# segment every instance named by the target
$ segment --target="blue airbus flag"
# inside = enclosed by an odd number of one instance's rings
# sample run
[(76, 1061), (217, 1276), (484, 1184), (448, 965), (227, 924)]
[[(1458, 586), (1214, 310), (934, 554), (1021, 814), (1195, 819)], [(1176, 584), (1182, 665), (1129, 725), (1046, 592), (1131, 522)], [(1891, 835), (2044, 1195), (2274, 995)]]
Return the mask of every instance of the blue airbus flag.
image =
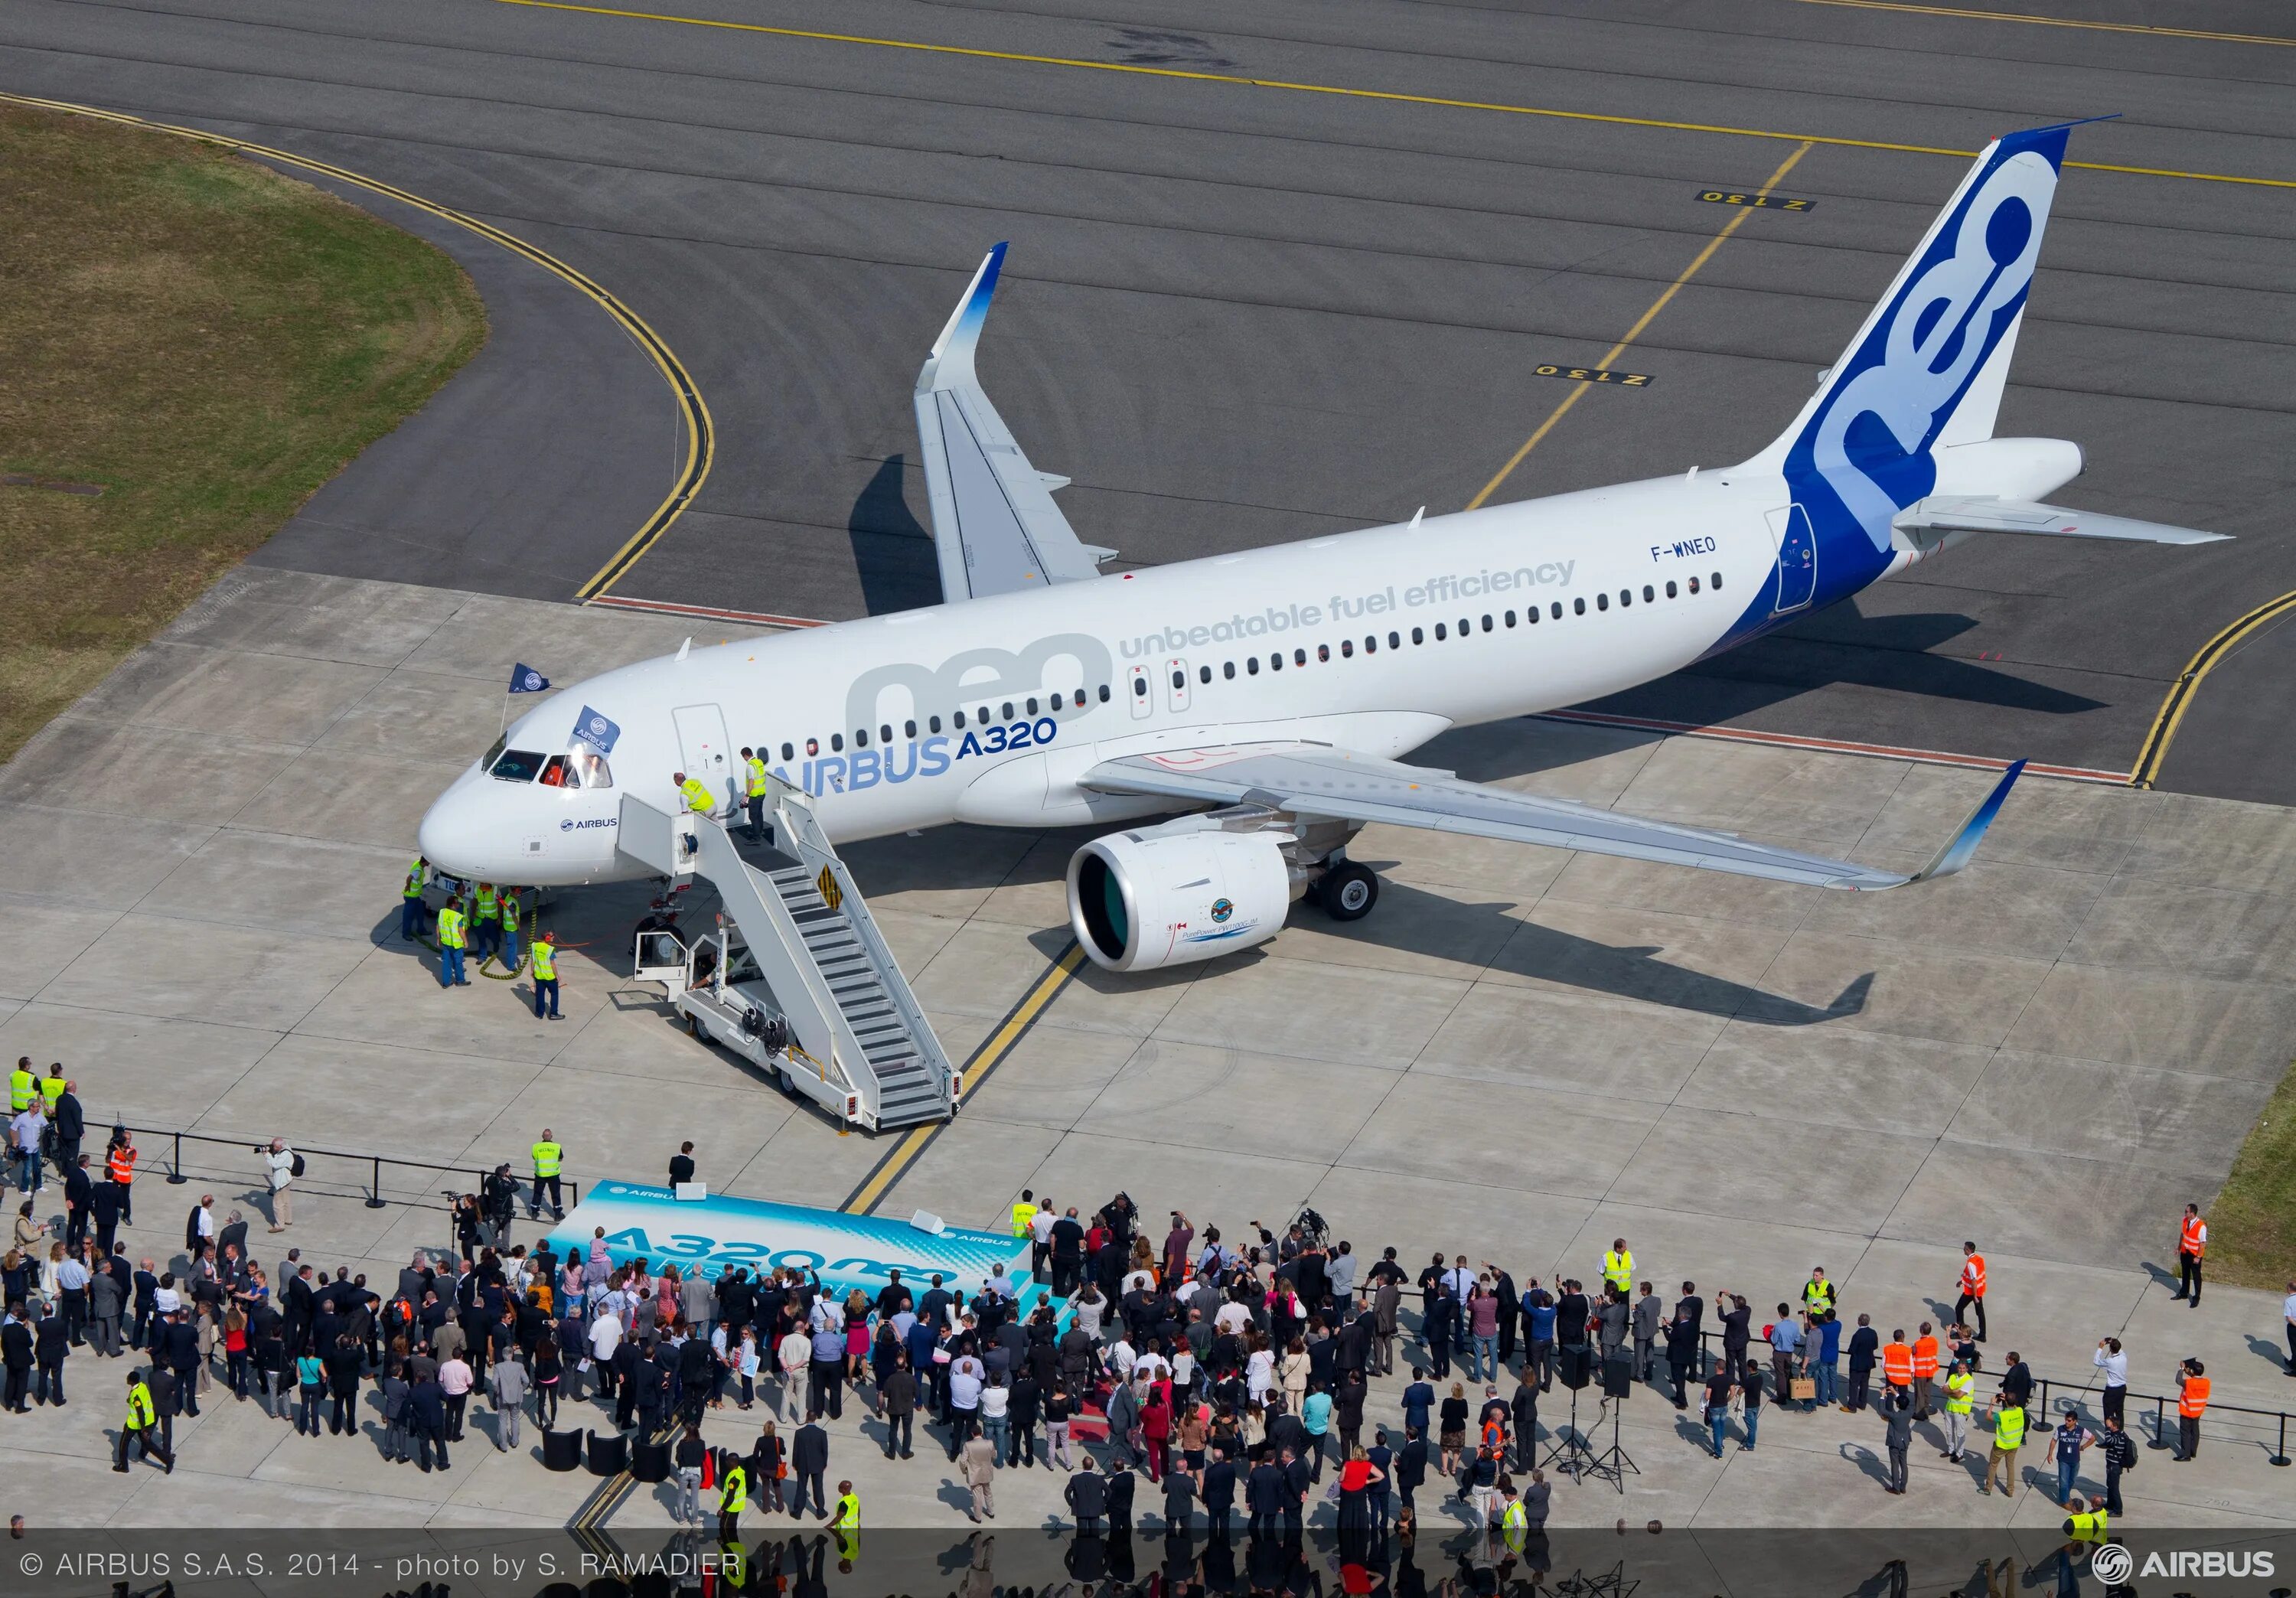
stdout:
[(507, 692), (513, 694), (540, 692), (549, 689), (550, 680), (530, 667), (521, 663), (515, 665)]
[(610, 756), (620, 733), (619, 725), (585, 704), (573, 728), (573, 735), (595, 748), (602, 756)]

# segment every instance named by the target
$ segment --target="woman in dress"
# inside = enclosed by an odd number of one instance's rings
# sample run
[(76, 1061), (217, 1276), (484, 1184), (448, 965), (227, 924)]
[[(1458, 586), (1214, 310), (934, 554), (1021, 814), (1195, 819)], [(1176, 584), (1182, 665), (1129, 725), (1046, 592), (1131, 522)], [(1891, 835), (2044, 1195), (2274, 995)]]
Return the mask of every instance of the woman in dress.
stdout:
[(1341, 1496), (1337, 1527), (1341, 1535), (1367, 1534), (1374, 1526), (1369, 1500), (1372, 1487), (1386, 1481), (1385, 1475), (1370, 1463), (1365, 1449), (1358, 1446), (1352, 1448), (1339, 1472), (1338, 1481)]
[(741, 1340), (734, 1357), (734, 1370), (739, 1380), (738, 1408), (746, 1412), (752, 1407), (756, 1378), (760, 1368), (761, 1361), (754, 1326), (745, 1326), (742, 1331)]
[(749, 1494), (764, 1512), (778, 1513), (783, 1509), (783, 1480), (785, 1465), (783, 1446), (771, 1420), (766, 1421), (752, 1449), (750, 1463)]
[(1439, 1424), (1441, 1472), (1447, 1477), (1457, 1476), (1464, 1446), (1469, 1408), (1462, 1382), (1453, 1381), (1449, 1396), (1441, 1400)]
[(554, 1327), (545, 1327), (534, 1346), (532, 1362), (537, 1424), (547, 1430), (554, 1429), (564, 1367), (557, 1332)]

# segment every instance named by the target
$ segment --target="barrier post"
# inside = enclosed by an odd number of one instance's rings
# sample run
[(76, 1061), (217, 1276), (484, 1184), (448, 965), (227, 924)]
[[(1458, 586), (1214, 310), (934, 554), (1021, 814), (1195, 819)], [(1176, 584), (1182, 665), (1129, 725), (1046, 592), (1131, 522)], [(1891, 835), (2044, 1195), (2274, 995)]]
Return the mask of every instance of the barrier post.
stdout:
[(2279, 1414), (2278, 1441), (2276, 1451), (2269, 1459), (2270, 1464), (2276, 1467), (2288, 1467), (2291, 1463), (2286, 1442), (2288, 1414), (2284, 1411)]
[(2153, 1430), (2153, 1440), (2147, 1446), (2152, 1451), (2166, 1450), (2171, 1446), (2165, 1434), (2165, 1397), (2156, 1395), (2154, 1402), (2156, 1411)]
[(378, 1209), (387, 1207), (380, 1193), (380, 1157), (372, 1157), (371, 1178), (372, 1184), (370, 1195), (365, 1203), (365, 1207), (371, 1209)]
[(173, 1152), (171, 1160), (171, 1171), (165, 1183), (170, 1185), (181, 1185), (188, 1184), (188, 1178), (182, 1173), (182, 1155), (181, 1147), (183, 1134), (179, 1131), (173, 1135)]

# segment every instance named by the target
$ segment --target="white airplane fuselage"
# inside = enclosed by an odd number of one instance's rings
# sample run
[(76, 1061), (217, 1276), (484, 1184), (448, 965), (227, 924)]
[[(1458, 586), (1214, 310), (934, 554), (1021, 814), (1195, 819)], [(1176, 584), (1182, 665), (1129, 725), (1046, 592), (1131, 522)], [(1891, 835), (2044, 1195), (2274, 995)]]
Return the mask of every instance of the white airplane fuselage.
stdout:
[[(1824, 571), (1785, 578), (1777, 556), (1792, 496), (1778, 474), (1723, 469), (1550, 497), (948, 605), (742, 640), (625, 667), (555, 692), (511, 725), (504, 746), (545, 757), (567, 751), (578, 711), (590, 706), (619, 725), (607, 789), (507, 782), (474, 765), (434, 804), (421, 830), (422, 852), (452, 874), (542, 886), (640, 877), (649, 870), (615, 848), (615, 820), (623, 792), (675, 812), (679, 770), (705, 779), (723, 808), (737, 804), (745, 776), (737, 750), (755, 745), (771, 769), (813, 795), (819, 823), (839, 842), (956, 822), (1029, 828), (1123, 821), (1174, 808), (1168, 799), (1088, 792), (1077, 780), (1101, 760), (1156, 750), (1274, 740), (1319, 742), (1393, 759), (1447, 729), (1573, 705), (1656, 679), (1921, 559), (1912, 545), (1883, 553), (1843, 587)], [(1987, 493), (2043, 493), (2079, 471), (2078, 453), (2048, 441), (2002, 439), (1970, 446), (1956, 476)]]

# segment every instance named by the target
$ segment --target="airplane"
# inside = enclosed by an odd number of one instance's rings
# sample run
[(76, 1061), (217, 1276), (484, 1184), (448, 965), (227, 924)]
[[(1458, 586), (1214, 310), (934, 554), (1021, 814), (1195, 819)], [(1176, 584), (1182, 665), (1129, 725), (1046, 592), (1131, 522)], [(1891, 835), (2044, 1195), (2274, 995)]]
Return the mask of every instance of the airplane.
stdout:
[(621, 793), (679, 812), (676, 773), (699, 776), (727, 812), (740, 802), (743, 744), (808, 795), (826, 835), (838, 843), (957, 822), (1033, 829), (1105, 824), (1066, 872), (1071, 926), (1089, 958), (1108, 971), (1139, 971), (1218, 956), (1271, 939), (1302, 898), (1344, 922), (1373, 909), (1380, 882), (1347, 848), (1363, 825), (1381, 822), (1836, 889), (1878, 891), (1946, 877), (1966, 865), (2022, 769), (2014, 763), (1922, 870), (1906, 874), (1702, 829), (1477, 783), (1399, 759), (1447, 729), (1562, 708), (1645, 683), (1765, 635), (1981, 533), (2201, 544), (2222, 536), (2043, 504), (2084, 464), (2074, 442), (1995, 437), (1995, 423), (2071, 126), (2005, 135), (1982, 151), (1876, 307), (1779, 438), (1745, 463), (1172, 564), (1107, 575), (1052, 500), (1067, 479), (1034, 469), (978, 383), (973, 356), (1007, 247), (991, 249), (922, 366), (914, 396), (945, 597), (941, 605), (676, 652), (575, 684), (524, 715), (430, 807), (419, 847), (441, 871), (469, 878), (563, 886), (655, 874), (615, 843)]

